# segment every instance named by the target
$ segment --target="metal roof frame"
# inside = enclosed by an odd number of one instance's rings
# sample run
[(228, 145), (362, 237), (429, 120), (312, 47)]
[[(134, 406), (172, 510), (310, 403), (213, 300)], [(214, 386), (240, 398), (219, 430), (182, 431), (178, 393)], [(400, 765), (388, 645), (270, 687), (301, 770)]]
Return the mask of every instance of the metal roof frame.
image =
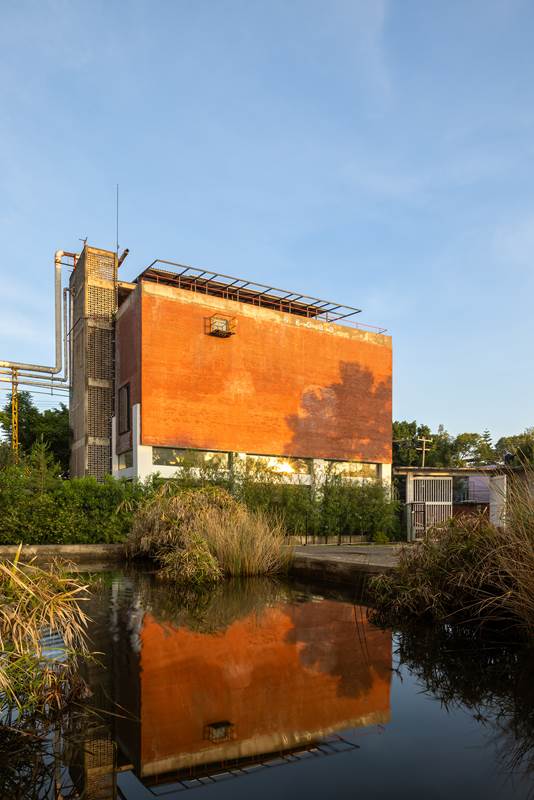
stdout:
[[(144, 280), (173, 286), (191, 291), (197, 291), (231, 300), (265, 307), (296, 315), (331, 323), (351, 324), (359, 328), (383, 334), (386, 329), (354, 322), (351, 318), (360, 313), (361, 309), (279, 288), (209, 270), (162, 259), (155, 259), (134, 281), (139, 282)], [(165, 267), (174, 267), (172, 271)]]

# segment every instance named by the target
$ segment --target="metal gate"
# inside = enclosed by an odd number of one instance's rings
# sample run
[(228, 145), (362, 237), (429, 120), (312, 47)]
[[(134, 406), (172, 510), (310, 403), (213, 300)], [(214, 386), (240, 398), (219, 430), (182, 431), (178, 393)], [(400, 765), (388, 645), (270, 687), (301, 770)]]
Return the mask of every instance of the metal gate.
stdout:
[(408, 540), (420, 538), (432, 527), (452, 517), (453, 513), (453, 492), (452, 477), (434, 477), (415, 477), (407, 483), (407, 516)]

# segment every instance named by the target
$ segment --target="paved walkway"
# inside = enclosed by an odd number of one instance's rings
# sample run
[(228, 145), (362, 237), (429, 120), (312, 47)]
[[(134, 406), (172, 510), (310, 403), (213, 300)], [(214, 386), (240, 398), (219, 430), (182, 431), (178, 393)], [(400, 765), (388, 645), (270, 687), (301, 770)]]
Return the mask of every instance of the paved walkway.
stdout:
[(398, 563), (399, 553), (404, 545), (397, 545), (311, 545), (299, 546), (295, 547), (295, 553), (309, 556), (314, 558), (355, 563), (370, 564), (378, 566), (388, 566), (395, 567)]
[(400, 551), (404, 545), (308, 545), (295, 547), (293, 568), (294, 572), (298, 575), (326, 580), (330, 582), (352, 583), (358, 575), (383, 573), (393, 571), (398, 563)]

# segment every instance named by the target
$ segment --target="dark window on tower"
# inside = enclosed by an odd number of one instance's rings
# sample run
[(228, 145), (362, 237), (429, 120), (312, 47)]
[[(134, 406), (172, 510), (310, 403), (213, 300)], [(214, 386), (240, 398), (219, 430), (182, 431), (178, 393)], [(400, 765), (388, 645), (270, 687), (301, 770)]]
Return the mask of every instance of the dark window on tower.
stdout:
[(128, 383), (121, 387), (118, 394), (118, 433), (123, 434), (129, 432), (131, 427), (130, 404), (130, 384)]

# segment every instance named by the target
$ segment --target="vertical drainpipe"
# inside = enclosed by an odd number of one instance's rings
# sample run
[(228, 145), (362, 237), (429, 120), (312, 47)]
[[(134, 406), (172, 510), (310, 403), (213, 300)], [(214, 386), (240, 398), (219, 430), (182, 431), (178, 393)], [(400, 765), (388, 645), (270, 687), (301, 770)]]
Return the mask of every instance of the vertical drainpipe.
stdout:
[(55, 366), (45, 366), (26, 363), (7, 361), (0, 361), (0, 367), (14, 368), (20, 370), (56, 375), (61, 372), (62, 368), (61, 318), (62, 314), (61, 279), (61, 260), (65, 252), (59, 249), (55, 254), (54, 262), (55, 268)]

